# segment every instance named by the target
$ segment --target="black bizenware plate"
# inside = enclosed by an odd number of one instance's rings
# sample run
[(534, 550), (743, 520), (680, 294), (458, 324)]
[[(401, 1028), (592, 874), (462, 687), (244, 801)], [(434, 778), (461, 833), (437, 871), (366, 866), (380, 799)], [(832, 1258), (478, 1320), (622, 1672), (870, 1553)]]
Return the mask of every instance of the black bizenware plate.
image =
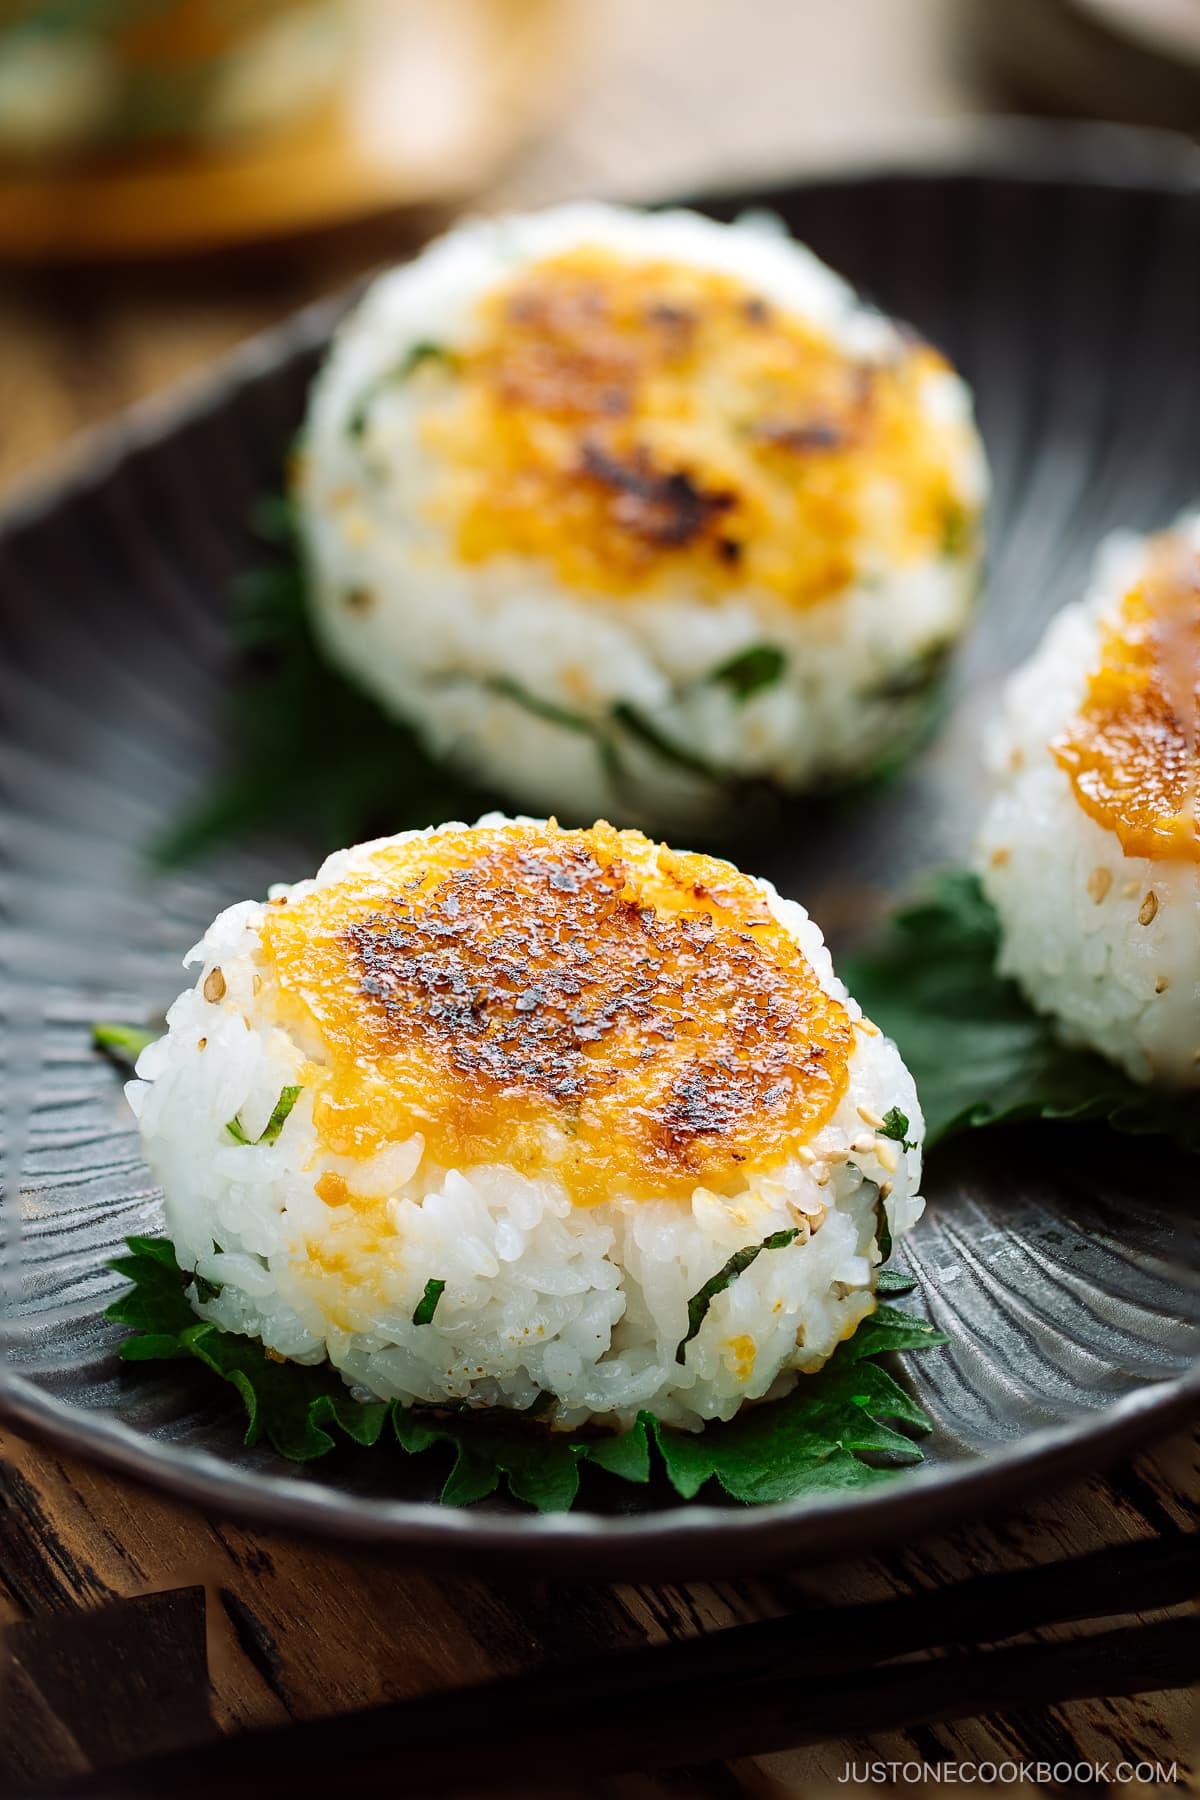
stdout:
[[(149, 873), (142, 849), (194, 793), (221, 754), (221, 703), (232, 665), (226, 622), (230, 578), (255, 555), (245, 522), (253, 499), (277, 485), (282, 454), (338, 308), (308, 313), (244, 350), (199, 389), (136, 414), (88, 445), (73, 472), (11, 508), (0, 530), (0, 749), (5, 978), (0, 1099), (8, 1199), (0, 1410), (15, 1424), (212, 1507), (464, 1561), (526, 1560), (579, 1573), (701, 1572), (872, 1546), (1084, 1471), (1200, 1406), (1200, 1293), (1195, 1224), (1198, 1165), (1147, 1142), (1058, 1127), (976, 1135), (934, 1155), (927, 1171), (928, 1212), (906, 1251), (949, 1346), (910, 1359), (906, 1377), (936, 1423), (924, 1468), (858, 1494), (757, 1509), (673, 1501), (669, 1492), (624, 1488), (607, 1510), (541, 1518), (501, 1500), (463, 1511), (439, 1508), (425, 1460), (347, 1451), (299, 1468), (245, 1445), (233, 1392), (177, 1364), (125, 1367), (102, 1311), (120, 1284), (104, 1265), (125, 1234), (157, 1229), (159, 1208), (115, 1074), (89, 1047), (90, 1020), (151, 1015), (181, 986), (180, 957), (221, 904), (310, 871), (324, 846), (280, 838), (221, 854), (166, 878)], [(1001, 675), (1031, 649), (1049, 613), (1078, 592), (1097, 539), (1112, 526), (1155, 527), (1200, 493), (1200, 336), (1196, 329), (1200, 234), (1196, 154), (1159, 139), (1026, 130), (1003, 150), (952, 168), (848, 178), (706, 201), (720, 216), (767, 204), (825, 258), (947, 350), (973, 384), (996, 479), (987, 601), (953, 674), (956, 705), (945, 729), (904, 779), (801, 829), (798, 822), (744, 858), (808, 903), (838, 949), (870, 909), (928, 864), (962, 855), (980, 802), (977, 740)]]

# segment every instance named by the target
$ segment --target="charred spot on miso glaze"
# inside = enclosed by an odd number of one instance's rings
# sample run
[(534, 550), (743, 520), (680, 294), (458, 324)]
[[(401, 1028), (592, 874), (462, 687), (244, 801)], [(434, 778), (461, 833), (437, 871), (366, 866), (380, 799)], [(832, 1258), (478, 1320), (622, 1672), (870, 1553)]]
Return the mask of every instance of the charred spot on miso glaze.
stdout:
[(802, 455), (857, 449), (868, 440), (877, 406), (876, 372), (870, 365), (846, 364), (839, 372), (835, 392), (814, 408), (790, 409), (759, 419), (749, 427), (751, 441), (770, 449)]
[(619, 1083), (632, 1065), (654, 1058), (655, 1048), (695, 1036), (697, 1050), (655, 1105), (654, 1136), (679, 1155), (692, 1139), (728, 1137), (757, 1112), (777, 1106), (800, 1072), (787, 1035), (801, 1014), (788, 974), (745, 932), (730, 932), (705, 914), (664, 916), (626, 893), (626, 867), (618, 860), (604, 867), (587, 849), (575, 845), (499, 854), (446, 874), (432, 891), (403, 890), (343, 934), (363, 996), (382, 1011), (397, 1043), (419, 1040), (460, 1072), (507, 1090), (536, 1091), (568, 1108)]
[(649, 307), (646, 315), (650, 323), (661, 330), (681, 350), (687, 347), (696, 330), (698, 322), (695, 312), (684, 306), (666, 301), (657, 301)]
[(629, 531), (660, 547), (680, 547), (693, 542), (704, 533), (711, 521), (735, 507), (737, 496), (728, 490), (704, 490), (687, 471), (658, 472), (644, 451), (638, 451), (626, 461), (608, 453), (592, 440), (583, 445), (581, 471), (618, 495), (613, 515)]
[(767, 421), (755, 427), (753, 434), (756, 439), (777, 448), (800, 452), (840, 449), (848, 440), (848, 435), (844, 428), (830, 420), (817, 418), (809, 421)]

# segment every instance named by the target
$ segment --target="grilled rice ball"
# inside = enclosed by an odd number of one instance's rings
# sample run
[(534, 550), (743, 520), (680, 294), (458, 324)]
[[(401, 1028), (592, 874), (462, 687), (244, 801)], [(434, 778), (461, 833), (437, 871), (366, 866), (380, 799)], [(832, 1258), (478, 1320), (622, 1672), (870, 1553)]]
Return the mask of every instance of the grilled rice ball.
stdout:
[(1200, 704), (1200, 513), (1194, 513), (1150, 539), (1120, 533), (1103, 545), (1088, 594), (1058, 614), (1030, 662), (1012, 680), (992, 751), (998, 788), (978, 845), (980, 874), (1003, 924), (1002, 969), (1017, 979), (1034, 1007), (1056, 1016), (1065, 1037), (1107, 1055), (1137, 1079), (1186, 1088), (1200, 1086), (1200, 839), (1197, 835), (1197, 717)]
[(662, 829), (723, 827), (745, 810), (749, 788), (800, 791), (866, 774), (915, 737), (932, 681), (967, 620), (977, 579), (986, 470), (967, 389), (939, 354), (860, 302), (848, 287), (769, 219), (726, 225), (686, 212), (654, 214), (590, 204), (463, 225), (375, 285), (341, 331), (313, 391), (297, 484), (318, 634), (330, 658), (460, 770), (526, 805), (584, 823), (600, 813)]
[(150, 1165), (163, 1186), (168, 1229), (199, 1315), (301, 1363), (328, 1359), (361, 1391), (402, 1402), (543, 1410), (554, 1424), (630, 1424), (643, 1406), (685, 1428), (732, 1416), (745, 1401), (780, 1395), (822, 1364), (873, 1308), (876, 1271), (889, 1241), (919, 1217), (922, 1122), (911, 1076), (837, 980), (819, 932), (800, 906), (727, 863), (600, 824), (582, 832), (500, 815), (369, 843), (330, 857), (315, 878), (224, 911), (189, 957), (200, 973), (170, 1010), (168, 1035), (144, 1051), (129, 1090)]

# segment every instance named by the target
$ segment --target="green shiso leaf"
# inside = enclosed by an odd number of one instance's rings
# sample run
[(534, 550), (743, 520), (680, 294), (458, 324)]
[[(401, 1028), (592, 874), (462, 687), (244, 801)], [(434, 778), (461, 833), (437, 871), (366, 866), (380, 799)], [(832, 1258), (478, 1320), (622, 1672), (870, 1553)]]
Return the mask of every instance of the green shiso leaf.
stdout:
[(912, 1292), (919, 1285), (914, 1277), (898, 1270), (884, 1269), (877, 1274), (876, 1290), (878, 1295), (902, 1295)]
[(451, 368), (456, 364), (454, 354), (446, 347), (433, 341), (423, 340), (412, 345), (399, 364), (373, 385), (354, 408), (347, 423), (347, 434), (354, 440), (361, 439), (366, 430), (371, 406), (380, 389), (392, 382), (405, 380), (420, 366), (428, 362), (441, 362)]
[(905, 1464), (922, 1461), (920, 1448), (886, 1421), (896, 1421), (924, 1434), (932, 1428), (925, 1413), (882, 1367), (868, 1359), (886, 1350), (926, 1348), (947, 1342), (945, 1336), (923, 1321), (880, 1305), (847, 1343), (842, 1344), (819, 1373), (805, 1378), (789, 1397), (769, 1405), (746, 1407), (729, 1423), (711, 1424), (699, 1435), (654, 1426), (655, 1439), (674, 1488), (688, 1499), (711, 1477), (734, 1499), (755, 1504), (787, 1499), (826, 1489), (866, 1486), (888, 1478), (892, 1470), (861, 1461), (864, 1453), (882, 1453)]
[(856, 1364), (838, 1355), (818, 1374), (804, 1378), (802, 1403), (792, 1397), (768, 1406), (745, 1408), (729, 1423), (715, 1423), (696, 1434), (655, 1427), (655, 1439), (673, 1485), (684, 1498), (690, 1498), (711, 1478), (732, 1498), (753, 1504), (789, 1499), (824, 1488), (865, 1486), (887, 1479), (891, 1471), (860, 1460), (862, 1452), (881, 1452), (909, 1464), (922, 1460), (918, 1445), (883, 1421), (892, 1416), (925, 1431), (930, 1423), (885, 1370), (872, 1363)]
[(786, 653), (776, 646), (764, 643), (752, 647), (735, 655), (717, 667), (709, 678), (712, 683), (727, 686), (739, 701), (744, 701), (760, 691), (777, 683), (786, 668), (788, 659)]
[(167, 1240), (133, 1237), (126, 1240), (128, 1255), (114, 1259), (109, 1266), (132, 1282), (131, 1288), (108, 1307), (104, 1317), (147, 1335), (124, 1340), (120, 1353), (124, 1360), (146, 1360), (156, 1356), (181, 1357), (190, 1353), (181, 1336), (198, 1321), (185, 1292), (186, 1277), (180, 1271), (172, 1247)]
[(871, 690), (871, 698), (903, 702), (927, 697), (927, 713), (930, 720), (936, 719), (938, 705), (938, 691), (949, 664), (954, 645), (952, 641), (934, 641), (904, 665), (896, 668)]
[(957, 502), (952, 501), (947, 504), (944, 511), (940, 550), (943, 557), (952, 558), (960, 556), (971, 544), (975, 534), (972, 516), (968, 508)]
[(701, 755), (672, 741), (654, 724), (627, 702), (619, 702), (611, 708), (611, 718), (631, 736), (656, 755), (661, 761), (707, 780), (720, 782), (725, 779), (723, 772)]
[(433, 1321), (438, 1304), (446, 1286), (445, 1279), (432, 1278), (427, 1281), (422, 1298), (412, 1314), (412, 1324), (419, 1326), (428, 1324)]
[(926, 1147), (963, 1129), (1026, 1119), (1103, 1121), (1123, 1133), (1170, 1136), (1187, 1149), (1200, 1152), (1200, 1110), (1193, 1096), (1140, 1086), (1099, 1055), (1062, 1044), (1051, 1021), (1033, 1012), (1015, 984), (995, 969), (1000, 939), (998, 919), (974, 874), (950, 870), (937, 877), (924, 899), (897, 914), (875, 946), (845, 961), (844, 979), (866, 1012), (897, 1045), (916, 1082), (926, 1120)]
[(892, 1236), (886, 1206), (876, 1185), (875, 1215), (876, 1221), (876, 1241), (880, 1258), (884, 1262), (890, 1260), (893, 1249)]
[(303, 1089), (300, 1085), (288, 1085), (281, 1090), (280, 1097), (263, 1131), (257, 1139), (252, 1139), (246, 1134), (238, 1116), (226, 1123), (225, 1129), (235, 1142), (244, 1146), (256, 1144), (274, 1144)]
[[(119, 1350), (126, 1362), (192, 1358), (234, 1387), (246, 1411), (248, 1444), (264, 1438), (286, 1459), (306, 1461), (329, 1453), (341, 1435), (365, 1447), (378, 1446), (389, 1414), (395, 1441), (406, 1455), (451, 1452), (452, 1462), (440, 1494), (444, 1504), (466, 1505), (492, 1494), (504, 1483), (514, 1497), (542, 1511), (566, 1511), (578, 1494), (584, 1464), (635, 1485), (649, 1482), (656, 1460), (680, 1497), (689, 1498), (712, 1479), (734, 1500), (754, 1503), (887, 1480), (897, 1467), (921, 1461), (921, 1450), (897, 1425), (924, 1434), (931, 1423), (917, 1404), (873, 1358), (887, 1351), (929, 1348), (947, 1340), (929, 1324), (882, 1303), (817, 1375), (805, 1377), (788, 1397), (770, 1404), (748, 1406), (729, 1424), (711, 1424), (699, 1435), (668, 1428), (644, 1412), (626, 1432), (594, 1437), (549, 1429), (535, 1416), (468, 1409), (430, 1411), (356, 1400), (330, 1364), (302, 1365), (279, 1359), (257, 1340), (232, 1334), (196, 1317), (187, 1295), (197, 1278), (180, 1268), (168, 1240), (139, 1237), (127, 1240), (127, 1252), (109, 1265), (133, 1284), (107, 1310), (105, 1317), (134, 1329)], [(881, 1276), (880, 1291), (899, 1292), (912, 1281)], [(862, 1460), (867, 1455), (887, 1458), (885, 1467)]]
[(714, 1298), (730, 1286), (732, 1281), (752, 1264), (763, 1250), (773, 1250), (788, 1247), (799, 1234), (799, 1228), (790, 1228), (772, 1234), (760, 1243), (744, 1247), (732, 1255), (721, 1269), (704, 1284), (688, 1303), (688, 1330), (677, 1347), (676, 1360), (681, 1363), (685, 1360), (686, 1345), (697, 1336)]
[(537, 696), (509, 677), (489, 677), (484, 684), (488, 690), (510, 701), (547, 722), (568, 730), (595, 738), (599, 735), (600, 729), (596, 722)]
[(295, 515), (292, 502), (284, 494), (268, 494), (260, 497), (253, 505), (251, 511), (251, 525), (256, 535), (266, 543), (287, 549), (292, 545), (295, 531)]
[(393, 1414), (397, 1439), (411, 1455), (442, 1443), (454, 1449), (454, 1462), (441, 1493), (442, 1504), (466, 1505), (493, 1493), (504, 1478), (512, 1495), (541, 1511), (565, 1511), (573, 1504), (579, 1488), (579, 1447), (568, 1433), (557, 1433), (514, 1415), (497, 1412), (470, 1412), (447, 1417), (433, 1417), (396, 1407)]
[(907, 1150), (917, 1148), (917, 1140), (910, 1140), (906, 1137), (910, 1122), (906, 1114), (897, 1107), (892, 1107), (884, 1116), (880, 1131), (882, 1135), (900, 1143), (903, 1149)]
[(944, 1344), (949, 1341), (946, 1335), (938, 1330), (927, 1321), (899, 1310), (884, 1302), (880, 1302), (845, 1346), (848, 1360), (856, 1362), (882, 1353), (921, 1349)]
[(274, 1144), (277, 1140), (283, 1125), (290, 1114), (302, 1090), (302, 1085), (287, 1085), (281, 1091), (280, 1097), (258, 1141), (261, 1143)]
[(215, 1325), (196, 1321), (181, 1335), (188, 1352), (235, 1387), (243, 1401), (247, 1416), (246, 1443), (253, 1444), (263, 1436), (288, 1460), (309, 1461), (333, 1449), (336, 1441), (326, 1427), (333, 1424), (353, 1440), (368, 1447), (377, 1441), (389, 1410), (385, 1402), (357, 1402), (343, 1383), (324, 1364), (311, 1367), (273, 1359), (259, 1341), (223, 1331)]
[(279, 1453), (292, 1460), (308, 1460), (333, 1448), (335, 1440), (322, 1426), (331, 1422), (361, 1444), (375, 1443), (389, 1408), (382, 1403), (359, 1403), (325, 1365), (314, 1367), (274, 1360), (258, 1340), (238, 1336), (198, 1319), (186, 1296), (192, 1282), (210, 1297), (214, 1287), (180, 1268), (169, 1240), (134, 1236), (126, 1241), (129, 1254), (112, 1260), (110, 1267), (130, 1280), (133, 1286), (106, 1309), (105, 1318), (134, 1328), (140, 1335), (124, 1340), (119, 1351), (124, 1361), (193, 1357), (234, 1385), (245, 1404), (248, 1422), (245, 1441), (252, 1444), (264, 1433)]
[(155, 1041), (162, 1033), (155, 1029), (120, 1023), (98, 1022), (92, 1025), (92, 1041), (94, 1046), (103, 1051), (120, 1065), (134, 1067), (141, 1052), (147, 1045)]
[(590, 1463), (622, 1479), (639, 1484), (649, 1483), (651, 1472), (650, 1436), (657, 1424), (652, 1414), (640, 1412), (631, 1430), (582, 1444), (579, 1452)]
[(589, 718), (535, 695), (510, 678), (496, 677), (486, 680), (486, 688), (555, 726), (590, 737), (613, 785), (621, 791), (629, 780), (623, 757), (628, 748), (620, 742), (623, 733), (668, 765), (717, 783), (736, 782), (737, 778), (720, 770), (696, 752), (675, 743), (654, 724), (624, 702), (614, 705), (603, 718)]
[(313, 636), (307, 600), (307, 581), (294, 506), (278, 496), (260, 502), (253, 517), (257, 533), (270, 544), (274, 560), (242, 577), (234, 586), (232, 632), (244, 666), (232, 692), (224, 729), (229, 761), (187, 813), (151, 847), (155, 862), (174, 867), (225, 840), (254, 831), (298, 830), (328, 849), (379, 834), (475, 816), (497, 803), (497, 797), (461, 780), (428, 757), (412, 734), (326, 664)]
[(444, 345), (434, 341), (423, 340), (414, 344), (407, 353), (397, 372), (399, 378), (405, 378), (422, 364), (431, 361), (440, 361), (453, 366), (456, 360), (453, 352)]

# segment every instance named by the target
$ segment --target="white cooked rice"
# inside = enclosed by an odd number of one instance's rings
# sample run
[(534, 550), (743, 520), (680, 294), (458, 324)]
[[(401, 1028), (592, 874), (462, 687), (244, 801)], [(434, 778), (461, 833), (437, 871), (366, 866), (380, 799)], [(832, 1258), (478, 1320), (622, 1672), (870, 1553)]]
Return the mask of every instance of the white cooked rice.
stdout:
[[(754, 778), (795, 790), (864, 773), (917, 730), (926, 701), (920, 676), (965, 628), (978, 577), (976, 545), (900, 567), (886, 565), (868, 534), (855, 548), (859, 575), (850, 587), (809, 607), (795, 608), (767, 588), (730, 582), (719, 599), (699, 603), (685, 573), (666, 567), (647, 591), (621, 596), (569, 590), (535, 558), (503, 555), (466, 567), (427, 510), (434, 475), (420, 429), (431, 390), (422, 379), (390, 380), (412, 346), (431, 341), (453, 348), (469, 341), (479, 297), (527, 263), (583, 243), (735, 274), (762, 296), (828, 333), (851, 357), (884, 361), (902, 344), (898, 331), (769, 217), (755, 216), (730, 227), (683, 211), (649, 214), (596, 204), (571, 204), (537, 215), (476, 221), (458, 227), (413, 262), (380, 278), (342, 330), (311, 394), (301, 499), (318, 632), (330, 657), (417, 731), (436, 754), (526, 806), (583, 823), (599, 815), (650, 826), (705, 826), (729, 806), (728, 783)], [(929, 431), (944, 440), (963, 512), (973, 520), (986, 497), (987, 472), (966, 386), (948, 370), (930, 375), (923, 390)], [(743, 700), (711, 676), (714, 668), (766, 641), (788, 655), (782, 679)], [(665, 761), (613, 721), (612, 708), (632, 705), (669, 740), (723, 772), (717, 782)], [(621, 773), (588, 732), (564, 727), (495, 690), (499, 681), (586, 719), (616, 753)], [(366, 392), (377, 392), (366, 438), (348, 428)], [(882, 481), (875, 506), (886, 519), (897, 495)], [(345, 596), (370, 593), (370, 609), (349, 608)]]
[[(785, 1393), (801, 1372), (818, 1368), (873, 1307), (880, 1185), (892, 1183), (883, 1208), (894, 1237), (919, 1218), (922, 1121), (914, 1085), (893, 1044), (865, 1024), (855, 1031), (848, 1090), (801, 1160), (744, 1173), (742, 1190), (729, 1199), (697, 1187), (689, 1201), (615, 1191), (599, 1205), (575, 1206), (555, 1178), (530, 1178), (501, 1163), (450, 1169), (430, 1165), (419, 1134), (383, 1149), (370, 1168), (371, 1191), (387, 1193), (391, 1234), (368, 1261), (348, 1271), (331, 1304), (329, 1283), (309, 1279), (311, 1252), (331, 1243), (333, 1210), (316, 1195), (315, 1182), (328, 1169), (364, 1181), (364, 1167), (320, 1150), (304, 1093), (273, 1144), (234, 1144), (225, 1127), (236, 1116), (254, 1139), (306, 1059), (322, 1051), (278, 1026), (255, 987), (255, 951), (266, 906), (248, 900), (223, 912), (186, 960), (201, 973), (170, 1009), (167, 1035), (144, 1051), (128, 1091), (151, 1167), (163, 1187), (168, 1231), (182, 1264), (222, 1289), (215, 1300), (193, 1303), (200, 1315), (304, 1363), (328, 1357), (360, 1392), (412, 1402), (456, 1401), (521, 1409), (550, 1394), (554, 1422), (571, 1427), (593, 1418), (628, 1425), (641, 1407), (687, 1428), (732, 1415), (744, 1401)], [(783, 1249), (764, 1251), (714, 1301), (682, 1364), (675, 1352), (688, 1327), (688, 1301), (739, 1249), (813, 1218), (819, 1223)], [(828, 990), (862, 1018), (835, 975), (819, 932), (801, 907), (762, 882), (761, 890)], [(337, 882), (381, 844), (359, 846), (328, 858), (314, 881), (272, 891), (297, 897)], [(863, 1122), (897, 1107), (908, 1116), (913, 1149), (874, 1135)], [(414, 1325), (411, 1318), (430, 1278), (447, 1283), (431, 1324)], [(219, 966), (226, 986), (218, 1002), (205, 1000), (204, 979)]]
[[(980, 831), (976, 862), (986, 891), (999, 913), (1003, 934), (1000, 968), (1015, 979), (1036, 1009), (1056, 1016), (1066, 1040), (1095, 1049), (1125, 1067), (1135, 1080), (1200, 1085), (1200, 863), (1125, 855), (1118, 837), (1079, 806), (1068, 774), (1050, 753), (1049, 744), (1068, 725), (1084, 701), (1089, 674), (1099, 664), (1102, 631), (1147, 568), (1147, 539), (1118, 532), (1101, 545), (1089, 591), (1054, 617), (1038, 650), (1011, 680), (989, 752), (998, 788)], [(1175, 527), (1200, 548), (1200, 512)]]

